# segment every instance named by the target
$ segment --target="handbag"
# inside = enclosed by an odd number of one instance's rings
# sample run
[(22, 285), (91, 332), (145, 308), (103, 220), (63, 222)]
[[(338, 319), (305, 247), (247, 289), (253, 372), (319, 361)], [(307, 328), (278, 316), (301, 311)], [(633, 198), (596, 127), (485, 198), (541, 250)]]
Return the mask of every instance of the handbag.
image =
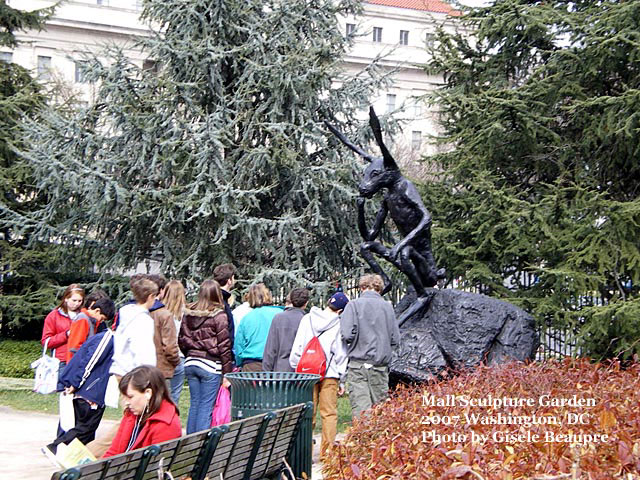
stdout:
[(231, 401), (230, 392), (228, 388), (222, 385), (221, 385), (218, 392), (216, 401), (212, 416), (212, 422), (211, 426), (213, 427), (226, 424), (231, 421)]
[(35, 370), (34, 386), (33, 391), (37, 393), (45, 394), (54, 393), (57, 389), (59, 365), (60, 360), (55, 357), (55, 350), (52, 351), (53, 355), (51, 356), (47, 355), (47, 349), (49, 341), (48, 337), (43, 348), (42, 356), (33, 362), (31, 364), (31, 368)]

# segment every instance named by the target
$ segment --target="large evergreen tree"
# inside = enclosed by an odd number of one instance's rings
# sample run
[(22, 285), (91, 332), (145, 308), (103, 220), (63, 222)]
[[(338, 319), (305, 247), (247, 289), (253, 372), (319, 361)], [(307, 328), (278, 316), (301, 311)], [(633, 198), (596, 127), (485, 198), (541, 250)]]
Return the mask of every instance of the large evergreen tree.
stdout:
[[(55, 299), (58, 284), (69, 280), (61, 275), (56, 253), (58, 249), (50, 244), (34, 241), (28, 233), (19, 233), (4, 221), (0, 226), (0, 336), (22, 333), (20, 327), (32, 319), (41, 319)], [(24, 216), (42, 207), (46, 199), (36, 187), (32, 169), (17, 156), (16, 150), (24, 148), (23, 133), (20, 127), (21, 122), (26, 119), (37, 120), (41, 111), (45, 107), (48, 95), (45, 89), (33, 78), (28, 70), (17, 64), (0, 60), (0, 214), (4, 218), (8, 210)], [(15, 48), (18, 44), (15, 34), (20, 31), (44, 29), (46, 20), (53, 14), (54, 8), (50, 8), (27, 12), (12, 8), (3, 0), (0, 3), (0, 46)]]
[(537, 315), (541, 322), (579, 326), (583, 343), (594, 356), (640, 353), (640, 300), (638, 296), (640, 276), (640, 202), (639, 197), (640, 161), (640, 2), (619, 2), (498, 0), (490, 7), (468, 10), (461, 20), (465, 33), (442, 34), (428, 70), (445, 73), (445, 85), (430, 98), (442, 114), (443, 142), (453, 146), (449, 152), (431, 158), (443, 173), (425, 185), (438, 223), (433, 236), (440, 262), (453, 276), (520, 304)]
[(343, 37), (336, 16), (360, 12), (358, 0), (226, 0), (153, 0), (145, 2), (143, 16), (155, 30), (139, 44), (150, 60), (143, 69), (131, 62), (116, 47), (109, 50), (106, 63), (94, 58), (87, 63), (86, 77), (99, 85), (96, 103), (72, 116), (51, 111), (43, 121), (29, 124), (30, 149), (23, 153), (39, 179), (38, 186), (47, 196), (47, 204), (35, 214), (12, 216), (14, 227), (85, 250), (101, 268), (131, 267), (144, 258), (158, 258), (168, 273), (198, 279), (210, 274), (215, 263), (232, 261), (239, 266), (246, 282), (261, 277), (274, 286), (303, 281), (326, 282), (335, 271), (354, 266), (358, 241), (353, 212), (354, 172), (360, 169), (352, 155), (338, 156), (339, 150), (321, 122), (337, 117), (345, 128), (356, 127), (355, 113), (366, 109), (368, 99), (384, 79), (373, 64), (356, 78), (346, 78), (340, 70), (341, 59), (352, 39)]

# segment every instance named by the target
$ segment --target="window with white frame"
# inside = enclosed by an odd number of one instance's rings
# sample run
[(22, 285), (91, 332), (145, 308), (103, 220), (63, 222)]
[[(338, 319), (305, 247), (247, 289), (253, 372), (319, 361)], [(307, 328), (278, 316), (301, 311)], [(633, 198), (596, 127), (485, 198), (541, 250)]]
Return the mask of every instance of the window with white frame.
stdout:
[(426, 46), (430, 48), (434, 46), (435, 42), (435, 34), (430, 32), (429, 32), (425, 34), (425, 42)]
[(419, 117), (421, 116), (423, 112), (422, 109), (422, 105), (420, 100), (419, 99), (415, 99), (414, 102), (414, 115), (415, 117)]
[(386, 97), (386, 101), (387, 113), (393, 112), (395, 110), (396, 102), (396, 95), (394, 94), (387, 94)]
[(12, 62), (12, 52), (0, 52), (0, 60), (10, 63)]
[(422, 132), (420, 131), (412, 131), (411, 144), (412, 151), (413, 150), (420, 150), (420, 149), (422, 145)]
[(347, 23), (346, 26), (346, 34), (347, 36), (352, 35), (355, 33), (355, 29), (356, 25), (351, 23)]
[(373, 42), (378, 42), (378, 43), (382, 41), (382, 27), (374, 27), (373, 30), (373, 38), (372, 36)]
[(37, 58), (37, 75), (39, 79), (44, 80), (49, 80), (51, 77), (51, 69), (52, 65), (51, 60), (52, 60), (50, 56), (40, 56), (40, 54)]
[(405, 30), (400, 30), (399, 40), (399, 44), (402, 45), (408, 45), (409, 33), (409, 31)]
[(75, 61), (75, 82), (78, 83), (85, 83), (87, 82), (86, 78), (86, 74), (85, 74), (88, 63), (87, 61)]

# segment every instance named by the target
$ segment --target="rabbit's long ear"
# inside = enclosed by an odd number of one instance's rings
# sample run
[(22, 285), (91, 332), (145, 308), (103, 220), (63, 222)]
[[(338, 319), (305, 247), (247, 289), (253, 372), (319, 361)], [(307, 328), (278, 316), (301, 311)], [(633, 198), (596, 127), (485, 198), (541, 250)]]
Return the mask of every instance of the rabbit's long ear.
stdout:
[(324, 121), (325, 124), (333, 134), (337, 136), (340, 141), (346, 146), (356, 153), (363, 157), (365, 161), (370, 162), (374, 159), (371, 155), (365, 152), (357, 146), (351, 142), (336, 128), (327, 121)]
[(382, 136), (381, 128), (378, 117), (375, 112), (373, 107), (370, 107), (370, 122), (369, 122), (374, 134), (374, 136), (381, 150), (383, 156), (385, 168), (389, 170), (398, 170), (398, 167), (394, 159), (391, 154), (386, 147), (383, 141)]

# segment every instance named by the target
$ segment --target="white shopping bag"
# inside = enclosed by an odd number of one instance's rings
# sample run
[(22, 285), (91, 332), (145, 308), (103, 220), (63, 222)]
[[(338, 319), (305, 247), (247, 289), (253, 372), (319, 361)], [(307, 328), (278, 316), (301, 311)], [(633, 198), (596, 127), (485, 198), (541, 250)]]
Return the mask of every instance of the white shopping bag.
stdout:
[(60, 428), (66, 432), (70, 430), (75, 427), (75, 417), (73, 403), (74, 394), (69, 394), (62, 392), (59, 399), (59, 406)]
[(109, 378), (105, 394), (105, 405), (109, 407), (115, 408), (119, 408), (119, 399), (120, 395), (119, 386), (119, 382), (115, 375), (111, 375)]
[(49, 340), (47, 339), (44, 345), (42, 356), (35, 361), (31, 363), (31, 368), (35, 369), (34, 392), (44, 394), (48, 394), (56, 391), (57, 389), (59, 363), (61, 362), (54, 356), (48, 356), (46, 352)]

